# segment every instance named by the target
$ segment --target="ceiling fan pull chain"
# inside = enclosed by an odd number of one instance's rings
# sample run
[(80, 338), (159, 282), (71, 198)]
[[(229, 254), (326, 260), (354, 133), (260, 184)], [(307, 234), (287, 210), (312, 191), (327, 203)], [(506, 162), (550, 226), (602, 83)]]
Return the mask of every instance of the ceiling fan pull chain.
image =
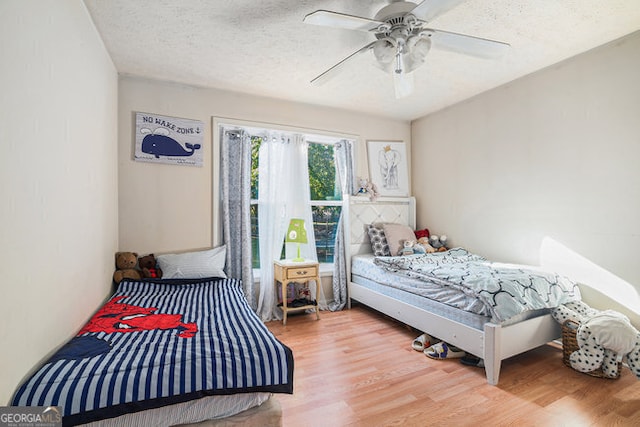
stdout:
[(396, 66), (394, 70), (394, 72), (398, 74), (402, 74), (404, 70), (403, 63), (403, 58), (402, 56), (404, 52), (405, 48), (405, 44), (403, 39), (398, 39), (397, 41), (395, 58), (396, 62)]

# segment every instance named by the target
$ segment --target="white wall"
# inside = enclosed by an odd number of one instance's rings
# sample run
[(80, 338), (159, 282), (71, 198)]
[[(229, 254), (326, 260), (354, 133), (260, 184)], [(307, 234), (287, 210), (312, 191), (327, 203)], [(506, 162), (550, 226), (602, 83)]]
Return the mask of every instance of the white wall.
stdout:
[[(356, 149), (358, 175), (367, 176), (365, 141), (369, 139), (403, 140), (410, 144), (410, 123), (343, 111), (222, 91), (131, 77), (121, 77), (119, 87), (119, 149), (120, 249), (133, 250), (143, 253), (182, 250), (209, 247), (220, 242), (219, 232), (212, 228), (214, 209), (218, 195), (218, 169), (212, 170), (213, 159), (219, 154), (219, 146), (212, 147), (212, 117), (219, 117), (268, 123), (356, 135), (362, 137)], [(204, 148), (204, 167), (195, 167), (141, 163), (133, 161), (135, 111), (201, 120), (205, 123)]]
[(640, 272), (637, 252), (640, 245), (640, 86), (640, 36), (638, 32), (412, 123), (413, 187), (417, 198), (418, 226), (429, 227), (432, 232), (448, 234), (454, 244), (463, 246), (493, 259), (543, 265), (574, 277), (600, 291), (583, 287), (585, 300), (594, 307), (619, 309), (632, 317), (636, 325), (640, 327)]
[(6, 405), (18, 384), (29, 371), (57, 346), (75, 334), (110, 291), (114, 252), (117, 247), (117, 175), (116, 140), (117, 128), (117, 73), (81, 1), (41, 1), (35, 2), (3, 0), (0, 4), (0, 106), (2, 155), (0, 159), (1, 204), (0, 211), (1, 288), (0, 309), (3, 319), (0, 323), (0, 405)]

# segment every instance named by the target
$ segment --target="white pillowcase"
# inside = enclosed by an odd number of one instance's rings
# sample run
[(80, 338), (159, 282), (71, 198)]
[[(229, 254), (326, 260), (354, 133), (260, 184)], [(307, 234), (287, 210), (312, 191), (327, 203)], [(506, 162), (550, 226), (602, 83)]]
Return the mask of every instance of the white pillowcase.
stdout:
[(176, 254), (168, 254), (156, 256), (157, 262), (163, 273), (162, 278), (168, 279), (181, 278), (204, 278), (211, 277), (226, 278), (224, 271), (226, 256), (226, 245), (208, 250)]

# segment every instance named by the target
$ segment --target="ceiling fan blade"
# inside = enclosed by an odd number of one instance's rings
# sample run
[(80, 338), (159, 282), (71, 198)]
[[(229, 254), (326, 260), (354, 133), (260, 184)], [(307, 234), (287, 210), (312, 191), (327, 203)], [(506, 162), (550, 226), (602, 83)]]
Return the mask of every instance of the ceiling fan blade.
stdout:
[(378, 21), (356, 16), (324, 10), (318, 10), (308, 14), (304, 17), (303, 22), (316, 25), (335, 27), (354, 30), (368, 31), (376, 29), (383, 23)]
[(439, 30), (431, 30), (425, 30), (431, 39), (434, 48), (442, 49), (488, 59), (496, 59), (502, 57), (511, 46), (507, 43), (501, 42), (472, 36)]
[(372, 42), (353, 53), (324, 72), (316, 77), (310, 82), (313, 84), (320, 85), (324, 83), (339, 72), (347, 61), (352, 58), (359, 54), (367, 51), (372, 48), (375, 43), (376, 42)]
[(468, 0), (425, 0), (409, 12), (425, 22), (430, 22), (430, 21), (452, 9), (458, 5), (467, 1)]

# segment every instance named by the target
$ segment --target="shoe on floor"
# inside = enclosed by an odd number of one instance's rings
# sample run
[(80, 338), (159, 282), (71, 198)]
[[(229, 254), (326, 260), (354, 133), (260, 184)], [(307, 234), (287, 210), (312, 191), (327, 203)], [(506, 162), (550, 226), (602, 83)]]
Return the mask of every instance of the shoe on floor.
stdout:
[(467, 353), (462, 350), (448, 344), (444, 342), (440, 342), (429, 347), (424, 350), (425, 355), (430, 358), (439, 360), (446, 359), (462, 358)]
[(483, 368), (484, 366), (484, 360), (475, 356), (471, 354), (468, 353), (460, 359), (460, 362), (465, 365)]
[(431, 346), (434, 341), (431, 336), (425, 333), (421, 335), (414, 340), (412, 344), (412, 348), (417, 351), (424, 351), (424, 349), (430, 346)]

